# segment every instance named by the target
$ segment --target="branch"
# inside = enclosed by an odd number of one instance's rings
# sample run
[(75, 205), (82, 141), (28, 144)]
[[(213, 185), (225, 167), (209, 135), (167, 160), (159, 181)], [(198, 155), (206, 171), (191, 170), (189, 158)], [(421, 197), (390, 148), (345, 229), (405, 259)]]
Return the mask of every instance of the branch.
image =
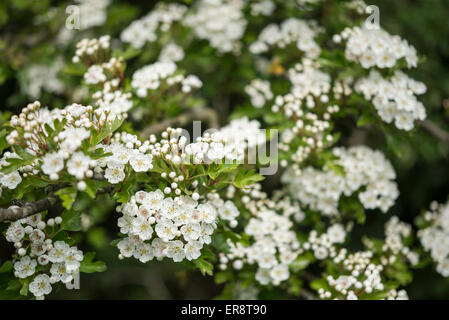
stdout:
[(0, 208), (0, 222), (7, 221), (15, 221), (43, 211), (48, 209), (57, 203), (57, 199), (53, 194), (43, 199), (35, 202), (29, 202), (22, 205), (24, 206), (19, 206), (15, 205), (11, 206), (6, 209)]
[(449, 133), (441, 128), (436, 124), (433, 122), (429, 120), (425, 120), (423, 121), (418, 121), (418, 124), (427, 131), (435, 137), (440, 140), (444, 142), (449, 143)]
[[(54, 195), (53, 192), (66, 186), (64, 185), (53, 186), (53, 190), (51, 194), (45, 198), (34, 202), (25, 202), (16, 200), (12, 202), (20, 204), (18, 205), (13, 205), (5, 209), (0, 207), (0, 223), (6, 221), (16, 221), (49, 209), (53, 206), (58, 202), (59, 198)], [(97, 195), (100, 194), (108, 193), (113, 190), (114, 186), (111, 185), (98, 190)]]
[(204, 107), (195, 107), (188, 110), (188, 111), (177, 116), (152, 125), (142, 130), (141, 135), (143, 137), (147, 137), (154, 134), (164, 131), (167, 127), (181, 126), (181, 127), (186, 125), (190, 122), (194, 120), (198, 120), (207, 122), (210, 128), (219, 128), (219, 123), (218, 114), (212, 109)]
[(300, 291), (300, 296), (307, 300), (318, 300), (316, 296), (311, 292), (307, 289), (305, 288), (301, 288)]

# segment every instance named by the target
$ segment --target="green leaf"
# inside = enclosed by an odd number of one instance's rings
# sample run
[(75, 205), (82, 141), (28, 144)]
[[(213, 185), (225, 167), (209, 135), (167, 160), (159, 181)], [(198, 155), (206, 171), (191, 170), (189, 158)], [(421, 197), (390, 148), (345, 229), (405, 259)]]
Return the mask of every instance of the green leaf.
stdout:
[(122, 185), (120, 190), (114, 196), (114, 198), (117, 202), (124, 203), (128, 202), (131, 197), (133, 192), (133, 188), (135, 184), (135, 179), (130, 179), (127, 181)]
[(220, 284), (225, 283), (231, 280), (232, 280), (233, 276), (231, 272), (227, 271), (223, 271), (215, 274), (215, 282), (216, 284)]
[(203, 259), (204, 258), (200, 258), (196, 260), (195, 259), (194, 263), (196, 266), (201, 272), (203, 276), (207, 274), (208, 275), (212, 276), (213, 274), (213, 265), (209, 262)]
[(112, 135), (122, 124), (124, 120), (123, 118), (121, 119), (116, 118), (112, 123), (108, 123), (102, 130), (99, 134), (95, 131), (92, 133), (90, 142), (91, 148), (95, 148), (98, 144), (106, 138)]
[(81, 213), (73, 210), (69, 211), (65, 211), (61, 216), (62, 217), (61, 230), (72, 231), (80, 231), (81, 229)]
[(93, 262), (93, 260), (95, 256), (95, 252), (89, 252), (84, 255), (84, 258), (80, 265), (80, 272), (87, 273), (103, 272), (107, 269), (106, 265), (103, 261), (99, 261)]
[(246, 169), (241, 169), (243, 170), (240, 170), (236, 177), (234, 179), (233, 184), (238, 188), (243, 188), (245, 187), (253, 184), (264, 179), (262, 175), (255, 173), (255, 170), (246, 171)]
[(375, 119), (372, 114), (368, 111), (363, 110), (362, 115), (361, 115), (357, 122), (357, 126), (360, 127), (366, 126), (371, 124), (374, 123)]
[(291, 269), (295, 271), (304, 270), (310, 264), (315, 261), (315, 259), (314, 255), (310, 252), (306, 252), (306, 253), (297, 257), (290, 265)]
[(13, 269), (13, 265), (11, 261), (8, 261), (4, 262), (2, 266), (0, 268), (0, 273), (5, 273), (9, 272)]
[(73, 187), (69, 187), (58, 190), (54, 193), (62, 200), (63, 207), (68, 210), (70, 210), (71, 209), (73, 204), (76, 199), (77, 194), (77, 190)]
[(29, 287), (29, 284), (31, 280), (31, 278), (27, 278), (25, 279), (21, 279), (19, 280), (22, 285), (22, 288), (20, 290), (20, 294), (24, 296), (27, 296)]

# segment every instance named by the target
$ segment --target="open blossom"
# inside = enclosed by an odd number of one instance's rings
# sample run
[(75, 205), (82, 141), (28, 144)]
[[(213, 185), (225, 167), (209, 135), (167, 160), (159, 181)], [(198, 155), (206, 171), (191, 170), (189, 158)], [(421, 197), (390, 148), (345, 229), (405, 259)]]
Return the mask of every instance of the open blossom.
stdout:
[(48, 153), (44, 156), (43, 161), (42, 170), (45, 174), (50, 175), (57, 173), (63, 169), (64, 167), (64, 159), (59, 153), (55, 152), (53, 153)]
[(26, 278), (34, 274), (37, 264), (36, 260), (32, 259), (28, 256), (25, 256), (19, 261), (14, 264), (14, 268), (16, 276), (20, 278)]
[(95, 84), (100, 83), (106, 81), (106, 77), (101, 66), (97, 65), (92, 65), (87, 71), (84, 75), (84, 79), (85, 79), (87, 84)]
[(131, 157), (130, 162), (131, 165), (135, 172), (145, 172), (153, 168), (152, 161), (152, 156), (150, 155), (138, 153), (137, 155)]
[(22, 181), (22, 178), (19, 173), (20, 172), (14, 171), (8, 174), (1, 174), (0, 172), (0, 184), (7, 188), (11, 189), (15, 189)]
[(49, 276), (45, 274), (41, 274), (34, 278), (34, 280), (30, 283), (29, 288), (30, 292), (34, 294), (37, 297), (42, 297), (49, 294), (52, 290), (52, 288), (50, 282), (50, 278)]
[(67, 161), (67, 169), (69, 173), (79, 179), (82, 179), (89, 168), (90, 163), (91, 159), (83, 153), (81, 152), (77, 152), (72, 155), (71, 159)]

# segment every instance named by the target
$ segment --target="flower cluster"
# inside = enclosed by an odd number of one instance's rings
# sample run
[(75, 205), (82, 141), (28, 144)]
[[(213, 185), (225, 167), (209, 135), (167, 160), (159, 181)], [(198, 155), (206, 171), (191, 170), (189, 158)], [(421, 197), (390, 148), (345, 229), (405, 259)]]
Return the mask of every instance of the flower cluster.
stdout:
[(184, 24), (192, 28), (195, 34), (198, 38), (208, 40), (212, 47), (223, 53), (234, 51), (239, 51), (239, 40), (243, 37), (247, 22), (242, 11), (246, 1), (238, 0), (200, 0), (197, 4), (197, 8), (196, 12), (191, 12), (185, 16)]
[[(234, 243), (228, 238), (229, 253), (220, 253), (220, 269), (225, 270), (230, 262), (234, 270), (241, 270), (245, 264), (257, 266), (256, 280), (262, 285), (272, 284), (277, 285), (290, 277), (289, 266), (301, 252), (300, 246), (293, 228), (292, 218), (297, 222), (301, 222), (305, 217), (298, 203), (287, 196), (281, 191), (276, 191), (271, 199), (267, 194), (261, 190), (261, 185), (256, 183), (244, 189), (240, 190), (242, 203), (245, 209), (249, 211), (253, 217), (248, 222), (245, 228), (245, 233), (251, 237), (249, 245), (238, 242)], [(235, 199), (237, 190), (231, 185), (227, 190), (226, 197), (230, 199)], [(238, 223), (230, 223), (230, 227), (235, 227)]]
[[(289, 93), (283, 96), (277, 96), (271, 108), (273, 112), (281, 112), (293, 123), (293, 127), (283, 131), (281, 138), (281, 142), (279, 146), (280, 150), (287, 151), (293, 146), (297, 149), (290, 159), (297, 168), (304, 161), (313, 150), (319, 150), (323, 148), (333, 141), (333, 137), (330, 133), (330, 120), (332, 115), (340, 110), (339, 106), (330, 102), (331, 94), (337, 97), (348, 93), (347, 84), (343, 83), (337, 82), (331, 92), (331, 80), (329, 75), (319, 70), (319, 64), (307, 59), (303, 59), (302, 63), (289, 70), (288, 74), (292, 87)], [(299, 146), (295, 145), (298, 135), (302, 143)], [(289, 163), (283, 158), (280, 165), (285, 166)], [(324, 109), (324, 113), (315, 112), (315, 109), (320, 109)]]
[(314, 27), (311, 23), (295, 18), (290, 18), (282, 22), (279, 26), (275, 24), (270, 24), (264, 28), (258, 37), (257, 41), (252, 44), (249, 48), (253, 54), (260, 54), (268, 51), (272, 47), (276, 47), (283, 48), (292, 43), (296, 43), (296, 47), (303, 52), (307, 58), (315, 59), (320, 55), (321, 49), (319, 45), (315, 42), (315, 38), (318, 32), (318, 28)]
[(131, 85), (136, 91), (137, 95), (142, 98), (147, 96), (149, 90), (155, 90), (164, 85), (170, 87), (179, 84), (183, 93), (189, 93), (194, 88), (200, 88), (203, 84), (196, 76), (192, 75), (185, 76), (181, 74), (176, 74), (177, 68), (176, 64), (172, 61), (159, 61), (155, 63), (144, 67), (136, 71), (133, 75)]
[(367, 209), (372, 209), (379, 208), (384, 213), (391, 207), (398, 196), (398, 191), (396, 183), (392, 181), (395, 177), (395, 173), (392, 166), (381, 152), (372, 150), (363, 146), (358, 146), (347, 149), (341, 148), (334, 148), (333, 152), (339, 159), (334, 162), (343, 168), (344, 174), (342, 175), (332, 169), (319, 170), (311, 167), (308, 167), (296, 174), (290, 170), (285, 173), (283, 177), (283, 182), (289, 184), (289, 189), (292, 195), (304, 205), (308, 206), (312, 210), (318, 211), (325, 215), (337, 215), (338, 211), (339, 200), (342, 195), (349, 196), (364, 187), (363, 191), (358, 193), (358, 197), (363, 206)]
[(109, 4), (110, 4), (110, 0), (76, 0), (77, 6), (79, 9), (79, 21), (81, 29), (87, 29), (96, 26), (103, 25), (106, 20), (107, 16), (106, 10)]
[[(398, 217), (392, 216), (385, 225), (385, 240), (381, 248), (381, 254), (380, 261), (385, 266), (393, 264), (404, 256), (411, 265), (416, 265), (419, 261), (419, 256), (417, 252), (411, 250), (407, 243), (412, 234), (412, 227), (407, 223), (400, 221)], [(365, 246), (369, 249), (375, 251), (375, 244), (367, 239), (365, 242)]]
[(65, 85), (58, 77), (59, 71), (63, 68), (64, 64), (61, 59), (57, 59), (54, 63), (49, 66), (47, 65), (32, 65), (26, 69), (26, 76), (22, 84), (24, 92), (30, 97), (34, 99), (38, 99), (43, 91), (44, 90), (50, 93), (60, 94), (65, 90)]
[(75, 274), (79, 273), (79, 269), (84, 257), (82, 251), (78, 250), (76, 246), (69, 246), (65, 241), (53, 241), (52, 237), (59, 229), (58, 225), (62, 223), (62, 218), (58, 217), (49, 219), (45, 222), (41, 220), (41, 215), (37, 214), (17, 221), (10, 225), (6, 232), (6, 241), (14, 243), (18, 258), (14, 264), (14, 274), (17, 278), (24, 279), (29, 279), (29, 291), (38, 299), (42, 299), (52, 291), (52, 284), (59, 282), (66, 284), (72, 281)]
[(212, 200), (200, 204), (192, 197), (188, 196), (174, 197), (165, 197), (163, 191), (157, 190), (152, 192), (140, 191), (133, 196), (129, 202), (117, 207), (117, 211), (122, 212), (123, 216), (117, 221), (121, 233), (128, 236), (117, 243), (120, 253), (120, 257), (134, 257), (144, 263), (156, 258), (160, 260), (166, 257), (171, 258), (175, 262), (179, 262), (185, 259), (194, 260), (200, 257), (203, 246), (211, 243), (211, 236), (217, 227), (218, 218), (225, 219), (233, 219), (240, 213), (230, 200), (225, 202), (217, 197)]
[(163, 47), (160, 53), (158, 60), (162, 62), (166, 62), (171, 61), (176, 62), (180, 61), (184, 58), (185, 54), (183, 48), (179, 46), (173, 42), (169, 42)]
[(328, 228), (326, 233), (319, 235), (317, 231), (313, 230), (309, 234), (308, 240), (301, 244), (301, 247), (305, 250), (312, 251), (316, 259), (323, 260), (329, 258), (333, 258), (337, 255), (337, 251), (336, 244), (341, 244), (345, 242), (346, 232), (342, 224), (334, 224)]
[(120, 37), (123, 42), (129, 43), (136, 48), (142, 48), (147, 42), (151, 43), (156, 41), (159, 37), (158, 32), (167, 32), (171, 28), (172, 24), (182, 19), (187, 9), (187, 7), (183, 5), (174, 3), (167, 4), (163, 3), (159, 3), (152, 11), (142, 18), (131, 23), (127, 28), (123, 30)]
[(318, 292), (321, 299), (342, 299), (347, 300), (370, 299), (372, 294), (384, 294), (384, 298), (391, 300), (400, 300), (409, 299), (405, 290), (388, 289), (386, 281), (383, 279), (382, 274), (384, 267), (372, 262), (373, 253), (369, 251), (358, 252), (349, 254), (344, 248), (332, 259), (336, 264), (340, 266), (341, 270), (337, 276), (330, 275), (326, 276), (327, 288), (320, 288)]
[(432, 258), (437, 264), (436, 271), (445, 277), (449, 277), (449, 202), (445, 204), (438, 204), (437, 202), (433, 202), (429, 208), (431, 209), (424, 213), (425, 227), (418, 231), (418, 236), (422, 245), (426, 251), (429, 251)]
[(256, 16), (262, 15), (265, 16), (270, 16), (276, 8), (276, 7), (275, 3), (271, 0), (258, 0), (257, 2), (251, 3), (250, 8), (251, 15)]
[(355, 90), (363, 94), (366, 100), (371, 100), (379, 115), (383, 121), (390, 123), (394, 120), (395, 125), (398, 129), (407, 130), (413, 129), (415, 120), (424, 120), (426, 117), (426, 112), (422, 103), (418, 101), (415, 95), (420, 95), (426, 93), (426, 86), (422, 83), (412, 79), (400, 71), (395, 71), (394, 75), (389, 80), (385, 79), (376, 71), (371, 71), (368, 77), (360, 79), (355, 85)]
[(339, 42), (343, 39), (347, 41), (346, 44), (345, 55), (348, 60), (359, 62), (363, 68), (368, 69), (373, 67), (384, 68), (391, 68), (395, 66), (399, 60), (404, 59), (409, 69), (417, 66), (418, 59), (416, 51), (414, 47), (409, 45), (407, 41), (402, 39), (398, 36), (392, 36), (384, 30), (380, 28), (370, 28), (365, 25), (361, 27), (347, 28), (340, 34), (334, 37), (334, 41)]
[[(20, 158), (37, 156), (33, 161), (19, 168), (23, 172), (23, 176), (36, 175), (40, 172), (49, 176), (50, 179), (55, 181), (59, 179), (59, 175), (64, 168), (66, 163), (67, 172), (79, 180), (93, 176), (93, 171), (89, 169), (95, 167), (95, 161), (79, 150), (83, 141), (89, 138), (91, 133), (90, 128), (98, 128), (105, 125), (107, 121), (97, 121), (92, 107), (74, 104), (62, 109), (55, 109), (51, 111), (40, 107), (40, 103), (36, 101), (24, 108), (19, 116), (12, 116), (11, 125), (14, 129), (7, 137), (8, 144), (22, 146), (26, 151), (26, 155), (20, 157), (14, 154), (5, 154), (4, 158)], [(50, 139), (48, 130), (55, 130), (54, 123), (64, 121), (65, 125), (57, 135)], [(20, 183), (18, 173), (14, 172), (8, 179)], [(10, 165), (2, 159), (2, 166), (6, 167)], [(7, 186), (13, 189), (11, 181)], [(50, 150), (50, 144), (54, 150)]]
[(251, 245), (246, 247), (239, 243), (234, 244), (229, 238), (228, 243), (231, 253), (220, 255), (221, 269), (226, 268), (229, 261), (233, 261), (232, 265), (234, 269), (239, 270), (243, 267), (244, 263), (249, 264), (257, 264), (258, 269), (255, 276), (257, 281), (263, 285), (269, 284), (278, 285), (283, 281), (289, 278), (290, 273), (288, 265), (295, 260), (299, 252), (298, 250), (300, 246), (295, 234), (291, 229), (293, 223), (286, 217), (278, 214), (272, 210), (266, 210), (258, 213), (257, 217), (251, 218), (245, 228), (245, 233), (252, 237), (254, 241)]
[(87, 38), (83, 39), (76, 44), (76, 49), (75, 54), (72, 60), (74, 63), (78, 63), (81, 61), (87, 64), (93, 64), (99, 61), (105, 61), (109, 53), (110, 45), (110, 36), (105, 35), (97, 39), (96, 38), (88, 39)]
[(253, 79), (250, 84), (245, 87), (245, 91), (250, 97), (252, 105), (257, 108), (261, 108), (265, 105), (267, 101), (271, 100), (274, 96), (271, 90), (269, 81), (258, 79)]
[(95, 173), (103, 174), (110, 184), (115, 184), (122, 182), (125, 178), (129, 167), (135, 172), (147, 172), (153, 168), (152, 162), (153, 158), (151, 154), (146, 153), (149, 149), (149, 141), (142, 142), (134, 135), (122, 132), (124, 133), (116, 133), (110, 144), (106, 145), (100, 145), (99, 148), (102, 148), (106, 154), (111, 153), (113, 155), (99, 159), (95, 168)]

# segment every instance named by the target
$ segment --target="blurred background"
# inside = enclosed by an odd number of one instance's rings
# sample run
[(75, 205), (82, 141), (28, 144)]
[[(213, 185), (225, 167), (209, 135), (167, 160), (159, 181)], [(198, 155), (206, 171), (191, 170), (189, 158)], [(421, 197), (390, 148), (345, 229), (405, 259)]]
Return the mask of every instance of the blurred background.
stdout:
[[(114, 203), (104, 197), (97, 201), (103, 205), (92, 207), (89, 199), (80, 199), (76, 209), (83, 211), (86, 225), (92, 224), (85, 237), (79, 239), (82, 249), (88, 248), (97, 252), (97, 258), (106, 262), (108, 270), (101, 274), (81, 275), (80, 290), (60, 290), (48, 298), (92, 299), (209, 299), (218, 295), (222, 289), (211, 277), (203, 277), (199, 272), (187, 270), (173, 263), (161, 262), (144, 265), (132, 259), (121, 261), (117, 259), (117, 250), (109, 245), (118, 231), (115, 219), (109, 219), (114, 214)], [(418, 68), (409, 72), (412, 77), (427, 84), (428, 92), (421, 99), (426, 106), (429, 118), (445, 130), (449, 131), (449, 4), (448, 0), (370, 0), (366, 3), (377, 5), (380, 10), (380, 23), (383, 28), (408, 40), (424, 58)], [(55, 55), (59, 50), (69, 60), (74, 47), (59, 48), (50, 41), (59, 25), (52, 18), (52, 6), (64, 7), (66, 1), (1, 0), (0, 8), (0, 123), (33, 100), (29, 90), (24, 90), (24, 68), (31, 63), (53, 64)], [(404, 221), (413, 223), (414, 218), (434, 200), (445, 202), (449, 193), (449, 181), (448, 144), (436, 140), (422, 128), (412, 135), (395, 133), (387, 136), (371, 128), (355, 131), (349, 128), (355, 123), (341, 124), (344, 134), (342, 143), (349, 143), (356, 134), (360, 141), (383, 151), (392, 162), (398, 175), (397, 181), (401, 195), (389, 213), (397, 215)], [(205, 97), (211, 99), (213, 107), (220, 112), (222, 124), (243, 98), (236, 93), (254, 74), (245, 74), (232, 57), (224, 57), (220, 65), (208, 68), (201, 74), (201, 65), (195, 65), (195, 73), (203, 80)], [(122, 30), (132, 21), (148, 13), (156, 2), (146, 0), (134, 1), (114, 1), (107, 8), (107, 20), (103, 26), (93, 28), (93, 35), (107, 34), (117, 38)], [(406, 289), (412, 299), (449, 299), (449, 280), (445, 279), (428, 267), (415, 273), (415, 281)], [(367, 226), (357, 232), (382, 237), (384, 224), (390, 215), (367, 214)], [(39, 98), (43, 105), (62, 106), (67, 103), (66, 96), (48, 92), (43, 88)], [(278, 177), (273, 177), (264, 183), (267, 191), (279, 188), (280, 184)], [(231, 77), (222, 79), (216, 74), (217, 67), (236, 71)], [(0, 261), (11, 253), (6, 242), (0, 241)], [(79, 81), (67, 72), (59, 75), (69, 83)], [(219, 102), (212, 101), (217, 95), (223, 98)], [(239, 61), (243, 66), (246, 61)], [(217, 93), (217, 82), (220, 89)]]

